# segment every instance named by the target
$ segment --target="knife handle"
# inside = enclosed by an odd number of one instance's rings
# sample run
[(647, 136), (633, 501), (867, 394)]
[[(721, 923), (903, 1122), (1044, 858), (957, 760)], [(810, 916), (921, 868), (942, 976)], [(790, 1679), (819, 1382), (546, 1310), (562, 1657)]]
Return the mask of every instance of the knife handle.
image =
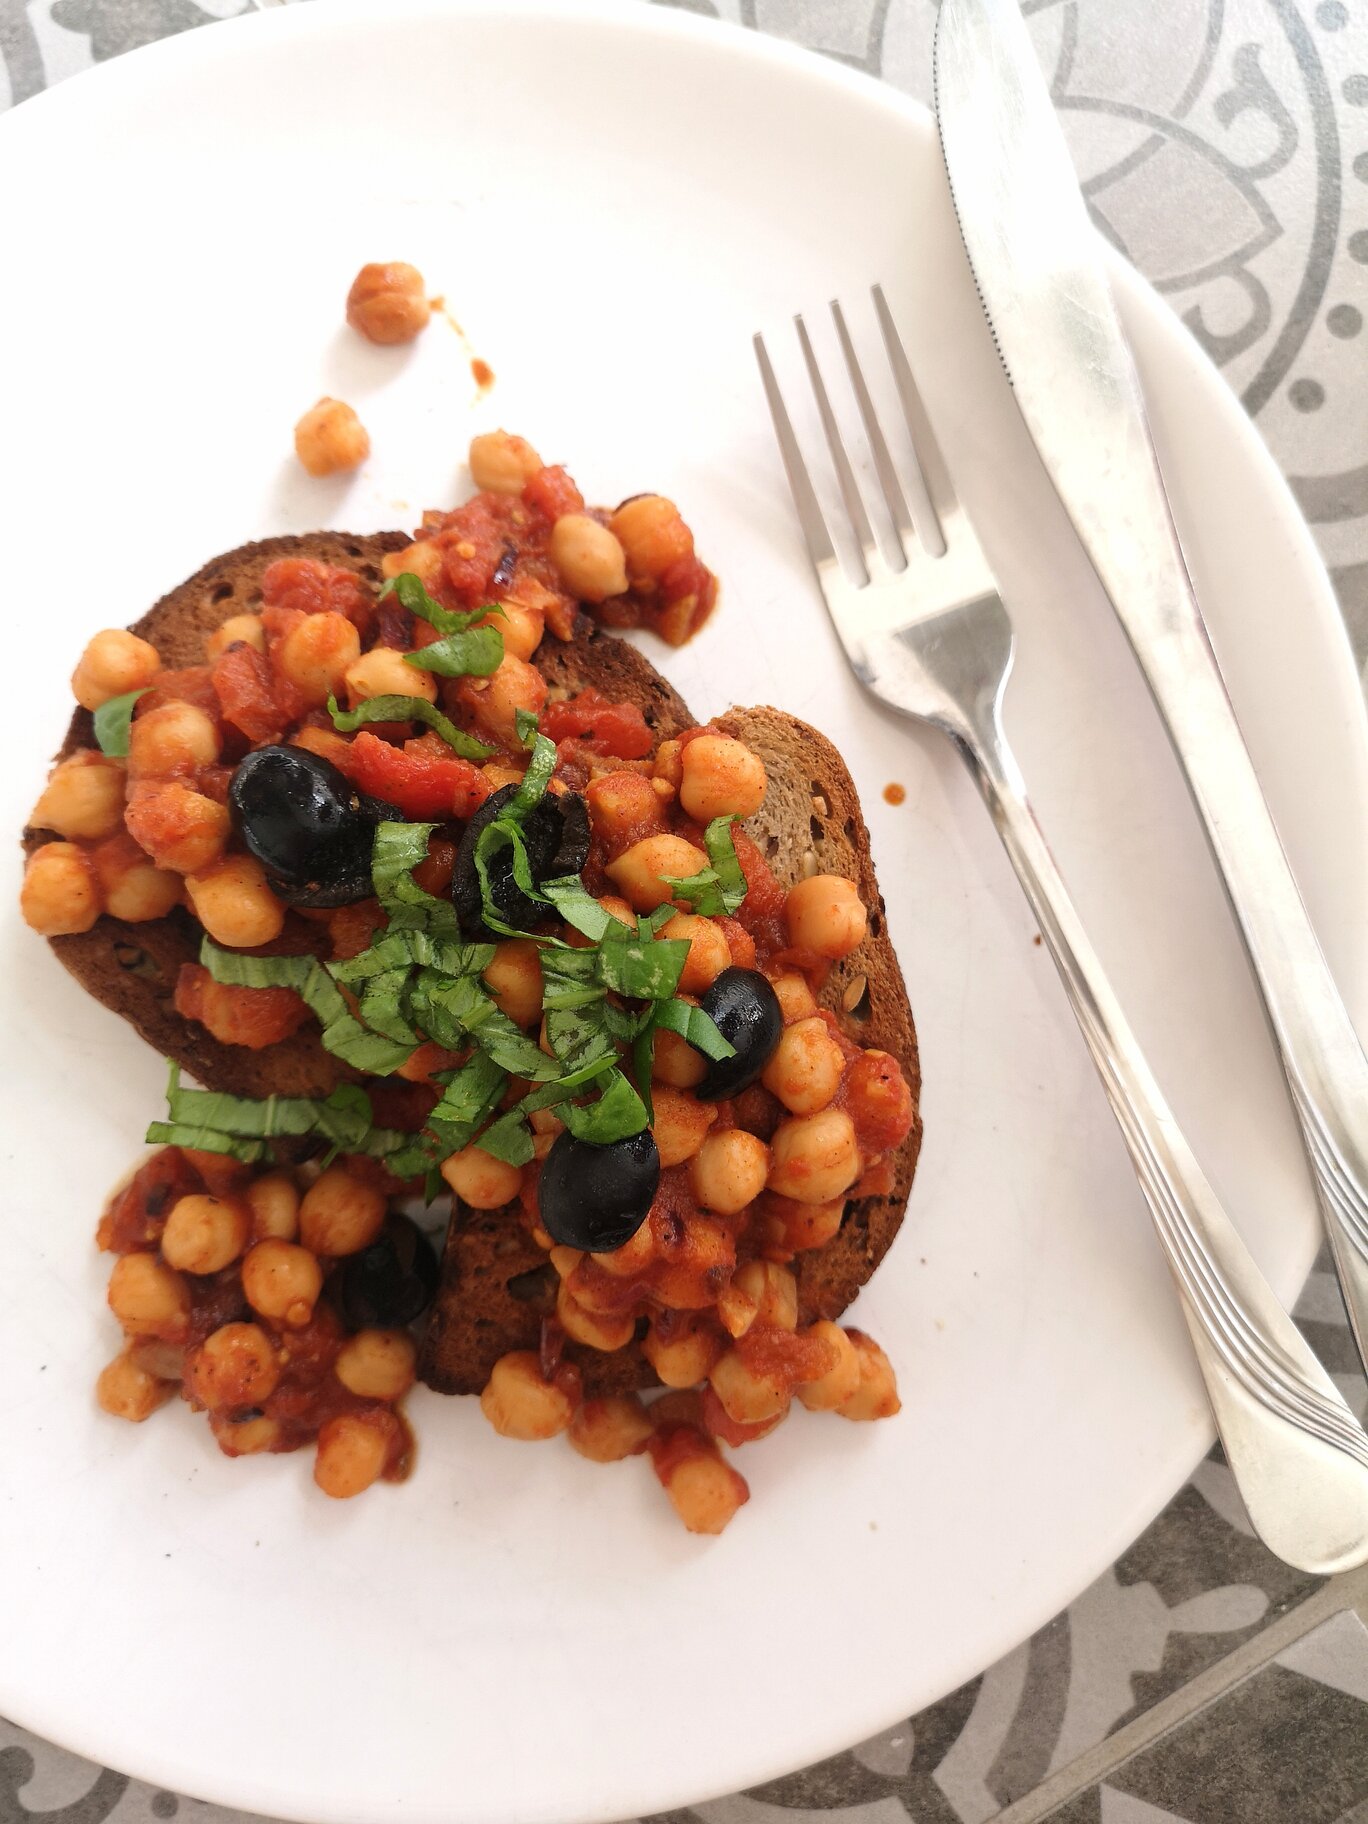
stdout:
[(1368, 1365), (1368, 1060), (1319, 946), (1193, 598), (1175, 535), (1170, 583), (1184, 598), (1168, 618), (1169, 636), (1139, 652), (1207, 833), (1265, 1002), (1316, 1183), (1324, 1221), (1360, 1356)]
[(1368, 1439), (1268, 1285), (1221, 1206), (1163, 1097), (1094, 952), (1027, 799), (1023, 781), (1001, 729), (995, 704), (983, 704), (978, 727), (954, 732), (1039, 923), (1122, 1132), (1170, 1267), (1228, 1461), (1256, 1530), (1273, 1552), (1301, 1569), (1326, 1574), (1368, 1561)]

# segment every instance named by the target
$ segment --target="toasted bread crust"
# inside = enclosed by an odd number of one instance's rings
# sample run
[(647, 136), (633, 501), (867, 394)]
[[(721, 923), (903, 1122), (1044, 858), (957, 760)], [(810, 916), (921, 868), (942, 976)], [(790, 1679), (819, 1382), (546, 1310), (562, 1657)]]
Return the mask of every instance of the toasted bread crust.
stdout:
[[(833, 872), (855, 880), (870, 911), (869, 935), (856, 953), (834, 967), (822, 998), (861, 1044), (885, 1049), (900, 1060), (916, 1103), (920, 1087), (916, 1039), (900, 970), (890, 942), (854, 785), (839, 754), (821, 734), (777, 710), (762, 708), (730, 711), (717, 724), (755, 749), (765, 761), (769, 780), (766, 802), (747, 826), (782, 882), (790, 884), (805, 871)], [(197, 961), (202, 931), (180, 909), (164, 919), (136, 925), (103, 916), (88, 933), (49, 940), (59, 959), (95, 998), (130, 1022), (147, 1041), (205, 1085), (244, 1096), (323, 1095), (355, 1074), (324, 1050), (312, 1026), (260, 1053), (222, 1044), (175, 1012), (172, 999), (181, 964)], [(538, 1344), (542, 1318), (555, 1306), (555, 1274), (514, 1213), (461, 1210), (449, 1229), (438, 1296), (420, 1358), (420, 1377), (440, 1392), (479, 1392), (500, 1354)], [(277, 558), (299, 556), (345, 565), (378, 583), (382, 556), (410, 542), (400, 532), (361, 536), (322, 532), (260, 541), (217, 557), (157, 603), (131, 630), (155, 644), (168, 668), (202, 663), (206, 638), (228, 617), (258, 604), (262, 572)], [(838, 1317), (876, 1268), (899, 1228), (922, 1136), (919, 1116), (894, 1161), (894, 1187), (886, 1195), (853, 1200), (839, 1235), (823, 1249), (797, 1258), (801, 1321)], [(592, 686), (609, 698), (637, 703), (659, 741), (695, 724), (684, 700), (632, 645), (600, 631), (586, 618), (571, 641), (544, 640), (535, 660), (556, 697)], [(654, 1385), (657, 1379), (636, 1342), (608, 1355), (571, 1344), (566, 1356), (580, 1366), (587, 1392), (596, 1396)], [(77, 710), (58, 757), (94, 743), (90, 716)], [(853, 1014), (842, 1007), (852, 982), (863, 974), (869, 983)], [(46, 838), (32, 829), (23, 838), (28, 851)]]
[[(768, 783), (765, 804), (745, 825), (783, 884), (791, 884), (806, 872), (833, 872), (855, 881), (869, 910), (869, 932), (857, 951), (834, 967), (820, 998), (860, 1045), (887, 1050), (900, 1061), (916, 1106), (921, 1096), (916, 1037), (901, 971), (892, 946), (855, 787), (838, 751), (817, 731), (775, 708), (731, 710), (715, 720), (720, 728), (746, 742), (765, 761)], [(543, 1318), (553, 1310), (557, 1283), (554, 1271), (512, 1210), (488, 1213), (457, 1209), (449, 1231), (438, 1297), (419, 1361), (420, 1377), (439, 1392), (474, 1393), (483, 1388), (496, 1359), (507, 1350), (537, 1348)], [(892, 1162), (894, 1183), (888, 1194), (852, 1199), (838, 1235), (823, 1248), (796, 1257), (801, 1323), (839, 1317), (874, 1272), (898, 1231), (911, 1187), (922, 1134), (919, 1113)], [(657, 1385), (657, 1377), (639, 1348), (639, 1339), (608, 1355), (572, 1343), (564, 1355), (581, 1369), (586, 1392), (595, 1397)], [(631, 648), (613, 641), (623, 655), (612, 694), (628, 694), (627, 678), (650, 666)], [(658, 727), (664, 737), (694, 723), (676, 697)], [(849, 1014), (842, 1003), (860, 975), (868, 985)], [(591, 680), (607, 691), (600, 672)]]

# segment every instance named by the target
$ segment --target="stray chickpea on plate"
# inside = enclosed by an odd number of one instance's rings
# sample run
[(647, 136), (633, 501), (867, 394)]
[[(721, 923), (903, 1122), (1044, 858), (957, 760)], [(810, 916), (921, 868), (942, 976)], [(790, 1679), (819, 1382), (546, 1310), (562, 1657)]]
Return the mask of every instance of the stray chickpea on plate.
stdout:
[[(25, 833), (24, 917), (80, 981), (170, 1061), (166, 1116), (147, 1128), (153, 1151), (100, 1214), (97, 1243), (115, 1257), (107, 1298), (125, 1339), (96, 1389), (105, 1411), (139, 1422), (179, 1392), (230, 1457), (314, 1447), (314, 1481), (335, 1498), (408, 1475), (415, 1448), (401, 1405), (415, 1379), (440, 1392), (472, 1394), (507, 1439), (567, 1438), (594, 1462), (644, 1455), (689, 1530), (719, 1533), (749, 1494), (729, 1454), (773, 1431), (794, 1404), (860, 1421), (899, 1410), (893, 1367), (873, 1339), (836, 1321), (881, 1261), (902, 1220), (920, 1142), (917, 1044), (852, 781), (831, 743), (778, 708), (735, 709), (700, 725), (660, 672), (609, 629), (643, 627), (681, 646), (713, 613), (718, 587), (675, 503), (650, 492), (598, 509), (526, 440), (496, 430), (471, 442), (472, 498), (404, 533), (269, 538), (214, 559), (133, 626), (95, 634), (72, 675), (78, 710)], [(422, 274), (397, 262), (361, 268), (346, 303), (349, 324), (382, 345), (416, 337), (431, 313)], [(300, 462), (319, 475), (356, 466), (370, 442), (350, 406), (324, 398), (295, 427)]]

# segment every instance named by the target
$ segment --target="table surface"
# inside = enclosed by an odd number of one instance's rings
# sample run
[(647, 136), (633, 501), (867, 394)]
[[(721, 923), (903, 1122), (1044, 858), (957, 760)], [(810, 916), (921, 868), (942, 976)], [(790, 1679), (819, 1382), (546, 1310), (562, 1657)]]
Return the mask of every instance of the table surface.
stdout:
[[(660, 1824), (823, 1824), (977, 1824), (1048, 1819), (1060, 1824), (1368, 1824), (1368, 1570), (1323, 1585), (1275, 1561), (1253, 1537), (1219, 1449), (1111, 1570), (1031, 1640), (933, 1708), (831, 1761)], [(1328, 563), (1361, 670), (1368, 651), (1368, 0), (1024, 0), (1097, 224), (1167, 298), (1240, 396), (1288, 478)], [(0, 107), (13, 105), (99, 61), (244, 10), (243, 0), (0, 0)], [(682, 6), (802, 43), (929, 101), (934, 0), (674, 0)], [(92, 1766), (0, 1720), (0, 1824), (135, 1824), (180, 1816), (222, 1824), (238, 1816)], [(1296, 1310), (1306, 1334), (1360, 1417), (1368, 1403), (1332, 1274), (1320, 1261)]]

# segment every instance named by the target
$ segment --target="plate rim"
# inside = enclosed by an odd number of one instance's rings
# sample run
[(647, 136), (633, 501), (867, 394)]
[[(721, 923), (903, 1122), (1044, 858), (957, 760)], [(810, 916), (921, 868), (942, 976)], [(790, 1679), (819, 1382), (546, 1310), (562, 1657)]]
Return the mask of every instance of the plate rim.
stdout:
[[(212, 29), (259, 34), (268, 56), (271, 33), (284, 40), (325, 35), (337, 19), (380, 29), (393, 19), (461, 15), (505, 26), (571, 18), (660, 39), (716, 40), (723, 56), (728, 48), (758, 65), (794, 71), (818, 88), (837, 88), (936, 139), (931, 110), (881, 79), (803, 46), (730, 21), (638, 0), (392, 0), (382, 17), (369, 0), (327, 0), (327, 5), (274, 7), (207, 22)], [(1315, 541), (1268, 446), (1222, 376), (1159, 293), (1114, 249), (1106, 247), (1109, 277), (1130, 303), (1154, 324), (1171, 354), (1221, 381), (1224, 435), (1240, 438), (1267, 495), (1278, 497), (1297, 548), (1296, 562), (1318, 599), (1311, 611), (1324, 620), (1345, 661), (1332, 675), (1363, 723), (1356, 740), (1358, 796), (1368, 803), (1368, 721), (1348, 633)], [(101, 1746), (97, 1716), (83, 1734), (50, 1726), (18, 1693), (0, 1693), (5, 1716), (43, 1741), (147, 1782), (218, 1804), (312, 1824), (352, 1824), (359, 1814), (342, 1804), (280, 1800), (255, 1787), (247, 1767), (225, 1768), (223, 1778), (207, 1782), (178, 1763), (173, 1745), (163, 1741), (158, 1752), (128, 1759)], [(210, 57), (213, 43), (198, 29), (154, 42), (60, 82), (0, 117), (0, 164), (34, 130), (23, 121), (44, 120), (76, 106), (98, 81), (108, 89), (156, 80), (156, 72)], [(778, 1765), (757, 1751), (749, 1773), (664, 1796), (657, 1790), (624, 1810), (523, 1808), (522, 1821), (553, 1819), (568, 1824), (605, 1824), (606, 1818), (706, 1803), (794, 1770), (787, 1757)], [(1091, 1554), (1062, 1602), (1053, 1591), (1029, 1609), (1036, 1618), (1013, 1647), (1073, 1600), (1137, 1537), (1130, 1520), (1108, 1531), (1095, 1559)], [(1141, 1527), (1159, 1514), (1209, 1449), (1213, 1427), (1175, 1481)], [(844, 1728), (836, 1741), (818, 1737), (804, 1766), (852, 1745)], [(865, 1733), (874, 1733), (907, 1718), (905, 1703), (884, 1709)], [(942, 1687), (947, 1693), (983, 1667), (958, 1668)]]

